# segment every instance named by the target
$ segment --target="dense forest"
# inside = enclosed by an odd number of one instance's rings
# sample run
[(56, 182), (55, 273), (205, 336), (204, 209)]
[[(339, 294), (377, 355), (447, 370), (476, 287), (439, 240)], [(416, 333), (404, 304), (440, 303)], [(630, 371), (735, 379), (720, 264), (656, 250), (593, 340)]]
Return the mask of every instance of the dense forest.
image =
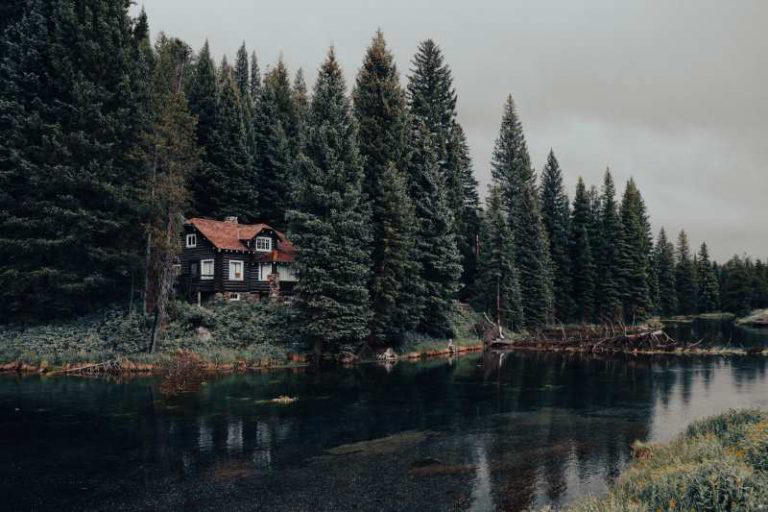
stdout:
[(164, 315), (171, 296), (183, 218), (191, 216), (218, 218), (235, 215), (246, 221), (263, 220), (285, 231), (297, 247), (298, 286), (295, 299), (298, 327), (306, 341), (331, 352), (367, 339), (382, 344), (397, 343), (409, 331), (442, 338), (452, 336), (451, 316), (459, 299), (513, 329), (535, 329), (554, 322), (638, 322), (652, 315), (690, 314), (722, 310), (742, 314), (755, 307), (768, 307), (768, 264), (738, 255), (722, 265), (710, 259), (706, 243), (692, 250), (683, 231), (673, 241), (663, 228), (654, 236), (643, 197), (632, 179), (620, 194), (608, 169), (599, 188), (579, 181), (572, 200), (563, 186), (563, 172), (553, 151), (539, 173), (532, 166), (522, 125), (511, 96), (502, 104), (499, 132), (492, 158), (492, 183), (482, 206), (465, 135), (457, 119), (457, 98), (451, 71), (439, 46), (430, 39), (419, 44), (404, 85), (381, 31), (374, 34), (350, 90), (331, 47), (309, 92), (301, 69), (292, 74), (283, 60), (263, 68), (244, 43), (231, 58), (214, 64), (207, 44), (198, 50), (165, 33), (151, 39), (146, 13), (130, 18), (128, 0), (17, 0), (3, 3), (0, 25), (0, 314), (2, 321), (32, 321), (78, 315), (115, 302)]

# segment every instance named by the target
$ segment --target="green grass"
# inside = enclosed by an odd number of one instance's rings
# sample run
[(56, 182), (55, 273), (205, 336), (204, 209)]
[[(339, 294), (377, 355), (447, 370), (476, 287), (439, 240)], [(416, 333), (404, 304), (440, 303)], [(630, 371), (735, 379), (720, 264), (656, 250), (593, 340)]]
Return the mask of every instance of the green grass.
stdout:
[(695, 422), (684, 433), (668, 444), (635, 443), (634, 448), (636, 458), (622, 475), (606, 497), (587, 499), (567, 510), (574, 512), (607, 512), (696, 511), (707, 512), (764, 510), (768, 501), (768, 413), (758, 410), (732, 410), (724, 414)]

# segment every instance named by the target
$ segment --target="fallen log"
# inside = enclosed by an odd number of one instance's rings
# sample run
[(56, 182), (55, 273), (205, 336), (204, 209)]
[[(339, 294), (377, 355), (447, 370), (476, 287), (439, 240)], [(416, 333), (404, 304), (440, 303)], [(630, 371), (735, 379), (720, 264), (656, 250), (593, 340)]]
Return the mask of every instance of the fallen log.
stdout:
[(605, 352), (669, 351), (685, 348), (685, 345), (678, 343), (661, 330), (634, 332), (627, 330), (627, 333), (607, 335), (598, 335), (584, 338), (584, 333), (580, 332), (578, 337), (563, 337), (563, 331), (556, 340), (542, 336), (518, 339), (494, 339), (487, 344), (492, 348), (514, 349), (519, 348), (545, 350), (566, 350), (598, 353)]

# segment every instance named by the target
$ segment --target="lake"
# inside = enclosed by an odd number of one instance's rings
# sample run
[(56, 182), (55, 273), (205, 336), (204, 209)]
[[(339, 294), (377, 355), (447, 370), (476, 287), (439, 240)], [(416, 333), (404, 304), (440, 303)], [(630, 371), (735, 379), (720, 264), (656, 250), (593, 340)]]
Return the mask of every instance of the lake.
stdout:
[[(202, 383), (195, 392), (167, 396), (158, 378), (0, 377), (0, 508), (7, 510), (257, 510), (269, 511), (384, 510), (524, 510), (550, 504), (563, 506), (584, 495), (604, 492), (629, 460), (633, 440), (669, 440), (692, 420), (738, 406), (768, 407), (768, 357), (609, 357), (522, 352), (474, 354), (460, 358), (384, 366), (366, 363), (353, 368), (316, 371), (307, 369), (215, 377)], [(283, 394), (299, 398), (292, 404), (278, 404), (268, 401)]]

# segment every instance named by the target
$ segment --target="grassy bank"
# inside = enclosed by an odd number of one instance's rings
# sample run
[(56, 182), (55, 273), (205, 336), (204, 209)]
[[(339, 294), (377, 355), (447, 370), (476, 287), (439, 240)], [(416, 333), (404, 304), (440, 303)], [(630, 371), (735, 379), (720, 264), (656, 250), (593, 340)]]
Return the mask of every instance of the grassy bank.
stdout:
[(663, 444), (636, 443), (633, 447), (635, 459), (606, 497), (585, 500), (568, 510), (572, 512), (588, 512), (703, 511), (711, 511), (764, 510), (768, 503), (768, 413), (757, 410), (733, 410), (724, 414), (696, 422), (690, 425), (685, 433), (669, 443)]
[[(153, 319), (137, 313), (127, 314), (116, 307), (73, 320), (34, 325), (0, 325), (0, 371), (45, 372), (67, 371), (109, 361), (118, 361), (120, 370), (143, 372), (168, 367), (179, 352), (193, 352), (207, 369), (225, 371), (305, 364), (309, 355), (296, 330), (295, 310), (288, 305), (273, 303), (222, 302), (203, 307), (179, 302), (173, 305), (170, 323), (158, 338), (155, 353), (148, 353)], [(452, 320), (457, 334), (450, 349), (448, 340), (409, 334), (396, 351), (403, 359), (414, 359), (482, 349), (482, 343), (477, 333), (478, 316), (466, 308), (458, 308)], [(375, 353), (370, 353), (370, 359), (376, 359)]]

